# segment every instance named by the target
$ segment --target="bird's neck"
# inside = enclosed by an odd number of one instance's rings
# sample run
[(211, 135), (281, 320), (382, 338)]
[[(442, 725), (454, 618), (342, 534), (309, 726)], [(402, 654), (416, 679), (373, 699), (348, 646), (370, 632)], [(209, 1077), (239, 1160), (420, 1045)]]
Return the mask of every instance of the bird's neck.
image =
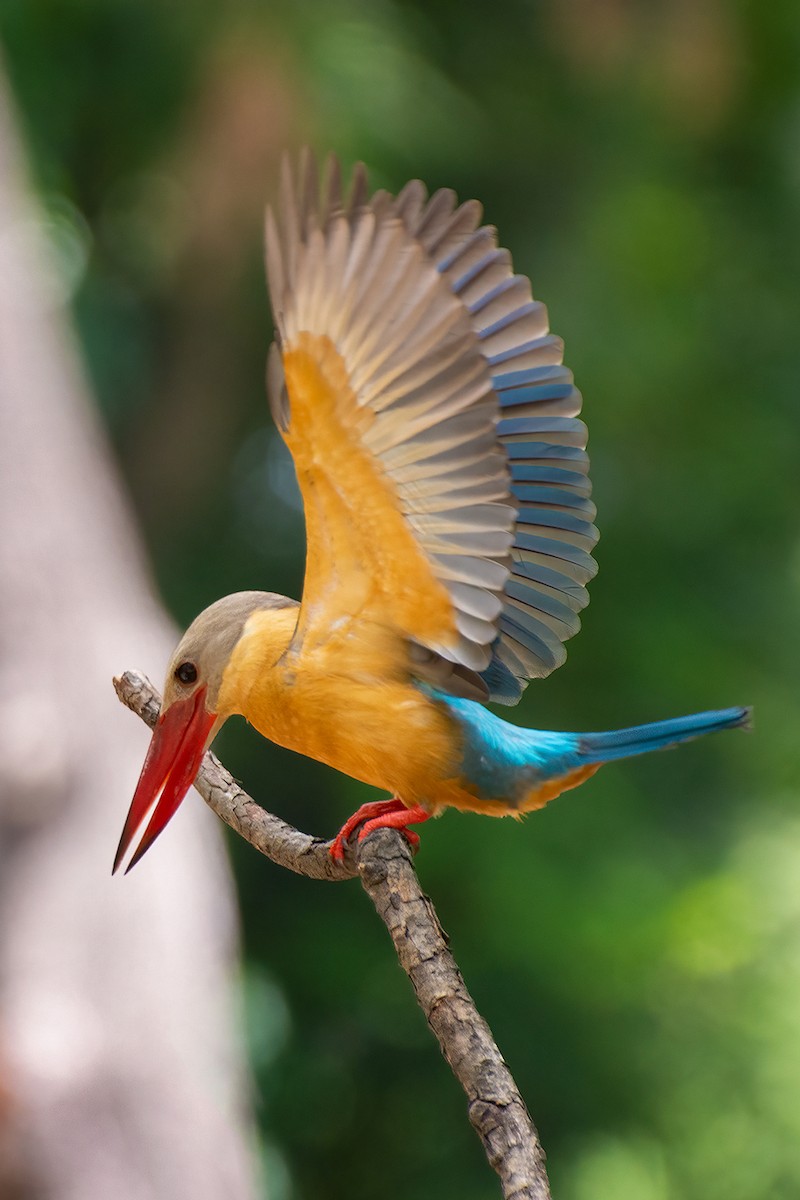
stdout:
[(275, 684), (279, 675), (278, 664), (287, 651), (297, 624), (298, 609), (294, 606), (283, 609), (256, 610), (247, 620), (242, 635), (232, 653), (224, 672), (218, 700), (218, 711), (223, 717), (238, 714), (250, 719), (252, 706), (259, 701), (260, 694)]
[(420, 784), (428, 788), (434, 775), (450, 769), (452, 723), (409, 678), (405, 643), (393, 632), (373, 623), (353, 620), (336, 623), (325, 642), (305, 641), (292, 645), (298, 613), (294, 608), (288, 615), (277, 611), (251, 617), (226, 669), (221, 694), (228, 715), (238, 713), (271, 741), (327, 764), (366, 783), (415, 798)]

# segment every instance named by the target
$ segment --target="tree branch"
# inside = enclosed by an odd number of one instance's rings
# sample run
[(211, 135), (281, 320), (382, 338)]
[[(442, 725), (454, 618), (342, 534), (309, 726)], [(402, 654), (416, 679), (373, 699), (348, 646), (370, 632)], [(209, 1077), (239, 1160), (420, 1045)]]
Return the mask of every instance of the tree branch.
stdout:
[[(478, 1012), (462, 978), (430, 899), (422, 892), (407, 841), (397, 831), (381, 829), (350, 849), (343, 864), (334, 863), (329, 854), (330, 843), (302, 833), (254, 803), (213, 755), (208, 752), (194, 784), (215, 813), (257, 849), (281, 866), (316, 879), (341, 880), (358, 876), (390, 934), (401, 966), (409, 977), (419, 1003), (449, 1065), (467, 1095), (469, 1118), (482, 1142), (489, 1163), (499, 1175), (505, 1200), (550, 1200), (543, 1150), (527, 1109), (487, 1025)], [(113, 681), (119, 699), (153, 728), (160, 708), (160, 697), (145, 676), (129, 671)]]

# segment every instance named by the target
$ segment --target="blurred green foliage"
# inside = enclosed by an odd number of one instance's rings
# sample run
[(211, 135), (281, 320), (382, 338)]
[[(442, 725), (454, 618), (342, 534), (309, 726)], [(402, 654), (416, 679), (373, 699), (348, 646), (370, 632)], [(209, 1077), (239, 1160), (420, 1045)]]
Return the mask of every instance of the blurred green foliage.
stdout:
[[(489, 7), (458, 0), (288, 0), (166, 5), (156, 0), (3, 0), (0, 30), (50, 232), (97, 394), (147, 534), (162, 592), (181, 623), (218, 595), (249, 586), (300, 594), (304, 535), (288, 462), (269, 425), (261, 379), (270, 334), (261, 263), (261, 216), (282, 148), (302, 140), (368, 161), (374, 184), (398, 188), (411, 175), (479, 197), (550, 311), (586, 400), (602, 543), (585, 628), (556, 677), (531, 687), (516, 719), (547, 728), (601, 728), (746, 701), (757, 705), (757, 734), (714, 738), (672, 754), (614, 766), (522, 825), (451, 813), (425, 830), (417, 868), (452, 936), (455, 953), (536, 1117), (559, 1200), (793, 1200), (800, 1192), (800, 818), (798, 814), (800, 461), (800, 8), (790, 0), (650, 0), (499, 0)], [(465, 1117), (463, 1100), (437, 1053), (381, 929), (357, 885), (330, 887), (291, 877), (235, 843), (246, 949), (243, 990), (271, 1200), (358, 1197), (478, 1200), (497, 1190)], [(329, 836), (366, 790), (231, 727), (220, 750), (251, 792), (304, 829)]]

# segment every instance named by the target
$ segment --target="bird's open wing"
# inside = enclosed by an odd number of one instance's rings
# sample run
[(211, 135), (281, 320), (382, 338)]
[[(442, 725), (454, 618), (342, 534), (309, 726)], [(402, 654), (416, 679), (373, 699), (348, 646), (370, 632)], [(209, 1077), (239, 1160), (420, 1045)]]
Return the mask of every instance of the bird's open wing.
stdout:
[(309, 551), (298, 637), (322, 637), (344, 617), (361, 613), (402, 632), (421, 649), (483, 675), (495, 699), (514, 701), (525, 679), (550, 672), (563, 658), (562, 640), (575, 632), (591, 562), (586, 552), (593, 542), (585, 476), (585, 429), (573, 419), (581, 400), (560, 364), (561, 343), (548, 335), (545, 309), (531, 300), (528, 281), (512, 274), (509, 255), (496, 247), (494, 230), (479, 226), (481, 210), (475, 201), (457, 207), (452, 192), (437, 192), (428, 202), (422, 184), (410, 184), (396, 199), (381, 191), (368, 199), (363, 168), (357, 168), (348, 201), (341, 200), (337, 163), (332, 159), (321, 199), (313, 159), (305, 156), (297, 191), (287, 167), (283, 176), (280, 223), (267, 213), (268, 273), (280, 349), (270, 353), (269, 383), (272, 411), (294, 458), (305, 507)]

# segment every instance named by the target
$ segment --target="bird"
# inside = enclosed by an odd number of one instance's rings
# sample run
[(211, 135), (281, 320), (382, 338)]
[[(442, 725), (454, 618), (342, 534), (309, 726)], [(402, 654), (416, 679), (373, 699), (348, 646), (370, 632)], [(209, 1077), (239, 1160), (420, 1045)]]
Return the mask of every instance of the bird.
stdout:
[(610, 761), (676, 745), (706, 733), (749, 725), (750, 709), (734, 706), (607, 732), (573, 733), (524, 729), (503, 719), (486, 705), (515, 705), (529, 681), (549, 676), (565, 659), (564, 642), (577, 632), (596, 564), (591, 555), (596, 539), (580, 393), (563, 361), (563, 341), (550, 332), (547, 313), (474, 199), (461, 203), (450, 188), (429, 192), (415, 179), (396, 194), (370, 190), (364, 165), (356, 164), (347, 188), (335, 155), (320, 170), (314, 153), (304, 150), (296, 167), (284, 158), (276, 210), (266, 209), (266, 268), (276, 333), (267, 359), (267, 392), (272, 417), (294, 460), (306, 520), (307, 556), (301, 602), (267, 591), (242, 591), (215, 602), (192, 622), (169, 661), (161, 709), (116, 853), (115, 872), (145, 825), (127, 870), (137, 863), (166, 826), (193, 783), (206, 749), (229, 716), (241, 715), (266, 738), (386, 792), (389, 797), (361, 805), (332, 841), (330, 854), (340, 860), (353, 833), (361, 841), (377, 828), (398, 828), (415, 847), (419, 836), (409, 828), (449, 808), (518, 818), (583, 782)]

